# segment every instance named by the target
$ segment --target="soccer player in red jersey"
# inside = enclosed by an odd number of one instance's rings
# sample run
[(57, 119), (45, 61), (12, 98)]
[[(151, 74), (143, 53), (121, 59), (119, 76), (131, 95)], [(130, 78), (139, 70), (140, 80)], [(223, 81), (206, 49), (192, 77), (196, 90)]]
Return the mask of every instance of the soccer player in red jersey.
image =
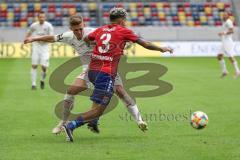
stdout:
[(72, 133), (74, 129), (81, 126), (85, 123), (96, 118), (100, 117), (103, 113), (106, 107), (109, 103), (113, 94), (113, 90), (114, 80), (117, 72), (118, 66), (119, 61), (124, 49), (126, 42), (130, 42), (137, 43), (145, 48), (150, 50), (154, 50), (162, 52), (168, 52), (172, 53), (174, 51), (170, 48), (166, 47), (161, 47), (157, 46), (152, 43), (142, 39), (137, 36), (134, 32), (129, 29), (125, 27), (124, 28), (127, 15), (126, 9), (121, 8), (113, 8), (110, 12), (110, 18), (111, 24), (103, 26), (97, 29), (93, 32), (88, 35), (85, 39), (86, 42), (95, 41), (96, 45), (94, 49), (88, 71), (88, 75), (89, 79), (94, 85), (94, 90), (91, 99), (93, 102), (92, 109), (87, 112), (83, 113), (75, 120), (63, 126), (68, 141), (73, 142), (73, 137)]

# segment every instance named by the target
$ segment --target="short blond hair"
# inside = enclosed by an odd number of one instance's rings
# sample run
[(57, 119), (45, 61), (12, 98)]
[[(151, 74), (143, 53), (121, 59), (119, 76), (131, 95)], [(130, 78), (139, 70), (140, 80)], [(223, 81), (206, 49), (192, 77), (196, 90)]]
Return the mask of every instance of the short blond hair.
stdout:
[(83, 19), (81, 15), (72, 15), (71, 17), (70, 15), (69, 21), (69, 25), (72, 26), (78, 25), (82, 23), (83, 21)]

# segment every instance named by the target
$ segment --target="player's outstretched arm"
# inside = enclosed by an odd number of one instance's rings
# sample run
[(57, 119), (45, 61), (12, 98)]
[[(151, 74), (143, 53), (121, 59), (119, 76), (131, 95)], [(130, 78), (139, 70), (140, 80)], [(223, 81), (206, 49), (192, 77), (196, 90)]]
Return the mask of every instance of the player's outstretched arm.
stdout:
[(31, 43), (37, 41), (50, 42), (51, 43), (55, 42), (55, 40), (54, 36), (50, 35), (45, 35), (47, 36), (42, 36), (32, 37), (28, 37), (24, 40), (24, 44)]
[(234, 29), (233, 28), (229, 28), (227, 34), (226, 32), (227, 35), (232, 34), (234, 33)]
[(227, 32), (221, 32), (218, 34), (220, 37), (224, 35), (229, 35), (234, 33), (234, 29), (233, 28), (229, 28)]
[(169, 47), (161, 47), (154, 44), (148, 41), (141, 39), (139, 39), (135, 42), (147, 49), (152, 50), (163, 52), (168, 52), (173, 53), (173, 49)]

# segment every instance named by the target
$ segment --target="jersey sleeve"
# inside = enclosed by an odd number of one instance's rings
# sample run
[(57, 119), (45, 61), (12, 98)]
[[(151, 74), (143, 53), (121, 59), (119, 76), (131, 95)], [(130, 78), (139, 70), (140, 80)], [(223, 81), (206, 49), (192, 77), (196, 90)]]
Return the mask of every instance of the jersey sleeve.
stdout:
[(31, 24), (27, 32), (28, 34), (32, 34), (34, 32), (35, 28), (34, 29), (34, 24), (35, 23)]
[(49, 35), (54, 35), (54, 29), (52, 25), (50, 23), (49, 30)]
[(97, 33), (99, 29), (96, 29), (96, 30), (88, 34), (88, 36), (87, 36), (90, 41), (94, 41)]
[(139, 38), (139, 36), (137, 35), (131, 30), (127, 28), (126, 28), (121, 32), (123, 32), (124, 38), (126, 41), (134, 42), (135, 43)]
[(59, 42), (68, 43), (69, 41), (73, 36), (71, 33), (72, 32), (64, 32), (64, 33), (56, 35), (54, 37), (55, 42)]
[(96, 30), (95, 28), (85, 28), (84, 30), (83, 39), (88, 36), (88, 35)]

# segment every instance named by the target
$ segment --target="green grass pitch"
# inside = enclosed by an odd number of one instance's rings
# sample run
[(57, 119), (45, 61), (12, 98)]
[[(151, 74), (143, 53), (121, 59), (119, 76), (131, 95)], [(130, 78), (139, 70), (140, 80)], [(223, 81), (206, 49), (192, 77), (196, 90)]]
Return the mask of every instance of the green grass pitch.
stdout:
[[(53, 91), (48, 85), (45, 90), (30, 91), (30, 59), (0, 59), (0, 160), (73, 160), (77, 159), (88, 160), (105, 160), (109, 159), (128, 160), (157, 160), (161, 159), (178, 160), (235, 160), (240, 159), (240, 129), (239, 125), (240, 101), (240, 79), (233, 79), (232, 75), (233, 73), (232, 67), (228, 62), (227, 64), (231, 74), (223, 79), (219, 79), (220, 73), (219, 66), (215, 58), (129, 58), (129, 62), (146, 62), (159, 63), (168, 67), (168, 71), (161, 79), (171, 83), (175, 87), (171, 92), (162, 96), (150, 98), (137, 98), (137, 103), (141, 110), (143, 117), (148, 118), (149, 130), (147, 133), (142, 133), (134, 122), (129, 119), (129, 113), (126, 118), (126, 110), (122, 103), (112, 112), (103, 116), (100, 121), (101, 134), (97, 135), (92, 133), (85, 126), (74, 132), (75, 142), (72, 144), (66, 143), (64, 135), (52, 135), (51, 131), (58, 121), (54, 114), (54, 105), (62, 99), (64, 95)], [(191, 111), (197, 111), (198, 109), (207, 113), (209, 117), (209, 125), (204, 130), (195, 130), (189, 124), (188, 117)], [(89, 98), (78, 96), (75, 105), (74, 112), (85, 111), (90, 105)], [(51, 66), (48, 73), (48, 77), (53, 70), (68, 59), (60, 58), (62, 59), (51, 59)], [(75, 69), (67, 79), (67, 83), (71, 83), (80, 71)], [(149, 115), (154, 114), (164, 114), (169, 118), (155, 119), (150, 119)], [(172, 118), (179, 114), (181, 119)]]

